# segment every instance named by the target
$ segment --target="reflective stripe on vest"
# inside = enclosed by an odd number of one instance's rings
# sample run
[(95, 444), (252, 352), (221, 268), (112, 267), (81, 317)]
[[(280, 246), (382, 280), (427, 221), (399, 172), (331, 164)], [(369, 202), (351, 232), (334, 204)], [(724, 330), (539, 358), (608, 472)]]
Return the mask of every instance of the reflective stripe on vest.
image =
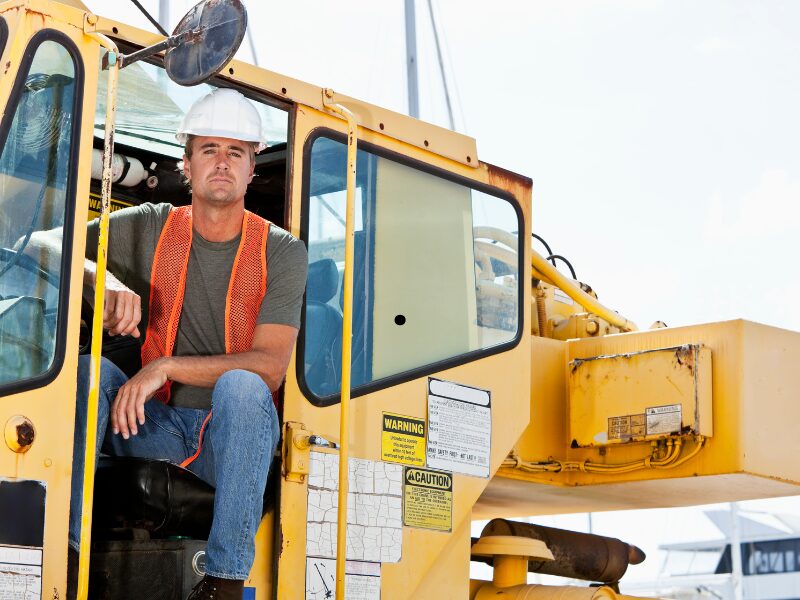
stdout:
[[(182, 309), (188, 264), (192, 241), (192, 206), (185, 206), (171, 209), (156, 247), (152, 268), (147, 331), (141, 353), (142, 367), (161, 356), (172, 356)], [(245, 211), (240, 242), (233, 265), (226, 299), (225, 316), (225, 338), (226, 354), (250, 351), (257, 319), (266, 289), (267, 276), (266, 245), (270, 223), (249, 211)], [(153, 396), (163, 402), (169, 402), (171, 381), (169, 381)]]

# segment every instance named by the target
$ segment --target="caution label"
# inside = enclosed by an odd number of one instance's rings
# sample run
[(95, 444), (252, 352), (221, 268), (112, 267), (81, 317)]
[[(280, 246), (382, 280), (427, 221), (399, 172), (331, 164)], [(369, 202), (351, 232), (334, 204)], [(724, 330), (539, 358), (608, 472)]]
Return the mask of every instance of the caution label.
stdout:
[(425, 466), (426, 423), (425, 419), (384, 412), (382, 420), (382, 461), (392, 462), (415, 466)]
[[(101, 205), (101, 197), (91, 192), (89, 202), (88, 221), (99, 217)], [(110, 202), (110, 212), (114, 212), (123, 208), (133, 206), (133, 204), (119, 200), (116, 200), (112, 198)]]
[(404, 489), (403, 522), (405, 526), (442, 531), (452, 531), (453, 484), (453, 478), (452, 473), (407, 467), (404, 472)]
[(645, 414), (635, 414), (608, 418), (608, 439), (614, 439), (627, 440), (638, 437), (643, 437), (646, 435), (645, 422)]

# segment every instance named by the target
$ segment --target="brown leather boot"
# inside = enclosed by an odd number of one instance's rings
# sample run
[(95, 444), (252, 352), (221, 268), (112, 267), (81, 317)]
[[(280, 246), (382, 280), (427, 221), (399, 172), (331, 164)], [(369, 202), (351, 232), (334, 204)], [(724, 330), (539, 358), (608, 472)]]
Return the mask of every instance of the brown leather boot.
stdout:
[(217, 578), (206, 574), (194, 588), (187, 600), (241, 600), (243, 595), (244, 581)]

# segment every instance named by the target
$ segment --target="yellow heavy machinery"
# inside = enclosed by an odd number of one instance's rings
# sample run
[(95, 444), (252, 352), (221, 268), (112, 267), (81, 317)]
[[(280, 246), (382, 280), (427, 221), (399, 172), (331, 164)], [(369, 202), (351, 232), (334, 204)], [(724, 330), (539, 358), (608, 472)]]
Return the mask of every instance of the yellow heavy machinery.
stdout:
[[(589, 288), (563, 275), (531, 248), (531, 180), (480, 161), (472, 139), (291, 78), (226, 58), (213, 76), (192, 71), (210, 45), (201, 19), (165, 41), (164, 37), (92, 14), (78, 1), (8, 0), (0, 4), (0, 428), (0, 598), (64, 599), (77, 365), (79, 353), (103, 354), (129, 367), (138, 350), (120, 339), (103, 338), (82, 285), (86, 216), (141, 202), (187, 203), (190, 199), (176, 169), (183, 153), (173, 134), (187, 106), (214, 87), (235, 87), (257, 104), (270, 139), (246, 198), (248, 208), (293, 232), (308, 246), (310, 266), (300, 337), (282, 392), (283, 443), (275, 461), (245, 598), (316, 599), (344, 597), (356, 599), (535, 598), (615, 598), (614, 584), (642, 552), (620, 541), (526, 525), (512, 517), (558, 513), (677, 506), (797, 494), (800, 468), (776, 449), (796, 437), (800, 388), (791, 368), (800, 358), (800, 334), (741, 321), (643, 331), (600, 303)], [(96, 482), (86, 477), (80, 596), (99, 598), (181, 598), (203, 570), (203, 534), (213, 493), (170, 465), (100, 462)], [(27, 247), (34, 231), (63, 227), (62, 261), (56, 270)], [(587, 579), (601, 587), (526, 586), (529, 569)], [(470, 581), (471, 559), (495, 565), (493, 582)], [(471, 539), (471, 522), (492, 518), (479, 539)], [(238, 3), (210, 0), (202, 10)]]

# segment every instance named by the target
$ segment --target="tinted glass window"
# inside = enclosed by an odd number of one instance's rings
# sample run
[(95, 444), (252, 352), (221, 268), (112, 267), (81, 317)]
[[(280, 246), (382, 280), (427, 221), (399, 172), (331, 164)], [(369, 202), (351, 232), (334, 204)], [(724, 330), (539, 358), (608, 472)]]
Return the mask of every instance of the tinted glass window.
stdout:
[(60, 248), (34, 250), (30, 240), (34, 231), (59, 228), (65, 224), (73, 125), (76, 101), (76, 67), (71, 55), (59, 42), (48, 40), (37, 45), (30, 67), (18, 75), (25, 80), (4, 119), (12, 119), (0, 156), (0, 384), (24, 380), (47, 372), (53, 364), (56, 354), (57, 326), (61, 317), (60, 292), (66, 278), (62, 277)]
[[(517, 213), (509, 201), (361, 149), (358, 153), (358, 175), (356, 195), (352, 380), (354, 388), (468, 353), (500, 346), (515, 339), (519, 328), (517, 231), (521, 230)], [(303, 348), (305, 379), (308, 389), (319, 398), (338, 393), (340, 385), (341, 328), (343, 297), (341, 289), (344, 261), (346, 144), (320, 136), (311, 147), (309, 184), (307, 191), (307, 240), (310, 263)]]
[(8, 35), (8, 30), (7, 25), (4, 19), (0, 16), (0, 55), (4, 50)]

